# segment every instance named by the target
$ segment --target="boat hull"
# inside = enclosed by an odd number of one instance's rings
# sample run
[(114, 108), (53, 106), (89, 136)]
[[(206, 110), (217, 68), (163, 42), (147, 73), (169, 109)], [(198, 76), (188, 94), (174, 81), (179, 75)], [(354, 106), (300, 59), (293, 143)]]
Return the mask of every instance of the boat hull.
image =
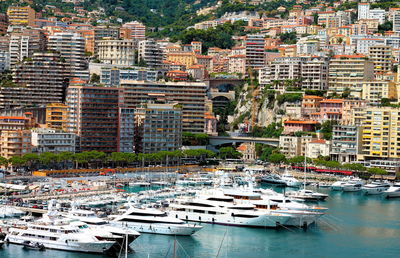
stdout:
[(135, 230), (141, 233), (161, 234), (166, 235), (174, 235), (189, 236), (195, 233), (201, 229), (203, 227), (196, 225), (182, 224), (182, 225), (160, 224), (143, 223), (123, 222), (115, 222), (116, 225), (122, 225), (129, 228), (130, 229)]

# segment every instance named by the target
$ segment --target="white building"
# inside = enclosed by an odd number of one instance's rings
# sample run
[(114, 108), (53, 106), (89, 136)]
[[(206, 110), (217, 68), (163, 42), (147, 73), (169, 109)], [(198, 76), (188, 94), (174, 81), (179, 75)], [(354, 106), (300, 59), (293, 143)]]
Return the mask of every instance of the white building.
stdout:
[(372, 9), (370, 10), (369, 11), (369, 19), (374, 19), (379, 20), (379, 23), (382, 24), (385, 22), (386, 15), (386, 11), (383, 9)]
[(359, 3), (358, 6), (358, 20), (363, 19), (368, 19), (369, 15), (370, 8), (370, 4), (368, 3)]
[(144, 40), (139, 42), (138, 49), (138, 59), (139, 64), (143, 61), (145, 62), (148, 67), (157, 68), (157, 67), (161, 67), (163, 58), (163, 52), (161, 47), (156, 41), (152, 40)]
[(306, 157), (311, 158), (317, 158), (320, 156), (329, 156), (330, 154), (330, 142), (322, 139), (318, 139), (310, 141), (306, 145)]
[(368, 54), (369, 52), (369, 48), (373, 46), (381, 45), (385, 45), (385, 41), (384, 39), (376, 38), (363, 38), (357, 41), (357, 53), (364, 54)]
[(32, 129), (31, 141), (34, 151), (39, 153), (48, 152), (56, 153), (65, 152), (75, 152), (76, 138), (75, 133), (69, 133), (52, 129), (42, 128)]

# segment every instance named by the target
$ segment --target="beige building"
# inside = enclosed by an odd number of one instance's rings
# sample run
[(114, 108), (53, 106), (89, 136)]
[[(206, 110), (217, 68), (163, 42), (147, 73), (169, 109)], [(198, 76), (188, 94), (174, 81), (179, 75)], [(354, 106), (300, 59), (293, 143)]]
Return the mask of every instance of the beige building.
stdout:
[(347, 89), (351, 89), (351, 95), (356, 97), (360, 97), (362, 86), (361, 81), (373, 80), (374, 76), (374, 65), (372, 61), (367, 59), (364, 55), (336, 55), (330, 60), (329, 67), (329, 74), (328, 79), (329, 93), (341, 94)]
[(246, 56), (244, 55), (232, 55), (234, 56), (229, 56), (229, 58), (228, 69), (229, 73), (236, 73), (245, 74), (246, 72)]
[(395, 83), (391, 81), (381, 81), (376, 80), (372, 81), (366, 81), (362, 82), (362, 99), (370, 101), (371, 104), (380, 104), (382, 99), (382, 98), (393, 99), (397, 99), (398, 97), (396, 83)]
[(256, 150), (254, 141), (253, 143), (249, 142), (251, 143), (243, 143), (238, 147), (235, 149), (242, 154), (242, 159), (245, 161), (252, 161), (256, 160)]
[(180, 63), (186, 66), (187, 69), (189, 67), (196, 63), (196, 57), (194, 53), (195, 52), (178, 52), (176, 53), (168, 53), (167, 56), (167, 61), (170, 61)]
[(289, 136), (281, 135), (279, 139), (279, 145), (281, 153), (282, 153), (288, 158), (294, 157), (297, 156), (304, 156), (306, 152), (306, 145), (313, 140), (312, 136), (310, 136), (304, 135), (300, 137), (294, 136)]
[(129, 39), (127, 40), (102, 40), (98, 41), (98, 59), (104, 63), (116, 65), (135, 65), (135, 49), (136, 49), (134, 41)]
[(3, 130), (0, 134), (0, 156), (8, 159), (14, 156), (22, 156), (25, 154), (30, 153), (32, 149), (31, 140), (31, 130)]

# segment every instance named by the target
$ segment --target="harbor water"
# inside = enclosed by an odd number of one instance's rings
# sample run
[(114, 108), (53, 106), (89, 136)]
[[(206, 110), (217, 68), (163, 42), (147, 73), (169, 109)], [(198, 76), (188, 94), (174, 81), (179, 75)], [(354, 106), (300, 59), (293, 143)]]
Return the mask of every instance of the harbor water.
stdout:
[[(360, 193), (351, 193), (333, 192), (327, 189), (318, 189), (319, 192), (329, 192), (328, 200), (320, 204), (329, 208), (328, 214), (321, 218), (318, 225), (312, 226), (306, 230), (294, 228), (282, 229), (245, 228), (203, 224), (204, 228), (191, 237), (180, 237), (146, 234), (142, 234), (131, 246), (134, 252), (129, 253), (127, 257), (173, 257), (175, 244), (175, 252), (177, 257), (287, 257), (400, 257), (400, 199), (385, 200), (380, 196), (365, 196)], [(0, 251), (0, 257), (8, 257), (17, 258), (21, 257), (38, 258), (50, 257), (65, 258), (74, 258), (109, 257), (104, 255), (95, 255), (49, 250), (42, 252), (30, 250), (24, 250), (21, 246), (5, 244)]]

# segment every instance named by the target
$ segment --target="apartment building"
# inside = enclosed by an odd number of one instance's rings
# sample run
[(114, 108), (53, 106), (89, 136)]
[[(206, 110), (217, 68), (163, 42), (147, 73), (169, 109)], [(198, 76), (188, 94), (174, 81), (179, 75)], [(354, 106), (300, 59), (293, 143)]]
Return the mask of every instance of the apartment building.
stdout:
[(39, 153), (49, 152), (53, 153), (70, 152), (75, 153), (75, 134), (57, 130), (53, 129), (43, 128), (36, 128), (31, 130), (31, 137), (32, 151)]
[(246, 69), (250, 68), (255, 69), (260, 69), (265, 66), (265, 35), (261, 34), (251, 34), (246, 36), (246, 40), (245, 44), (246, 50)]
[(0, 16), (0, 35), (4, 35), (7, 31), (8, 25), (8, 18), (6, 14), (5, 13), (1, 13)]
[(77, 151), (90, 151), (95, 150), (109, 153), (118, 151), (118, 122), (121, 88), (103, 87), (99, 87), (81, 84), (68, 86), (67, 93), (66, 102), (68, 106), (68, 116), (67, 131), (76, 134), (78, 138), (77, 143)]
[(351, 95), (355, 97), (360, 97), (362, 86), (360, 82), (362, 81), (373, 80), (374, 76), (374, 65), (372, 61), (367, 59), (364, 55), (336, 55), (330, 60), (329, 65), (328, 87), (329, 87), (328, 93), (333, 93), (342, 94), (346, 88), (351, 90)]
[(173, 104), (158, 104), (148, 103), (143, 109), (137, 109), (135, 117), (136, 131), (135, 129), (136, 137), (136, 151), (139, 153), (152, 153), (162, 151), (174, 151), (180, 149), (182, 146), (182, 111), (181, 106), (175, 103)]
[(362, 84), (362, 99), (367, 100), (372, 104), (375, 105), (380, 105), (381, 103), (382, 98), (393, 99), (398, 99), (397, 85), (394, 81), (374, 80), (372, 81), (363, 81)]
[(366, 107), (365, 118), (362, 123), (362, 130), (361, 134), (362, 142), (362, 146), (361, 153), (358, 157), (359, 160), (384, 159), (399, 159), (400, 155), (400, 127), (399, 123), (400, 119), (400, 108), (384, 107), (371, 107), (367, 108)]
[(146, 28), (144, 24), (140, 22), (136, 21), (131, 21), (133, 22), (129, 22), (122, 25), (121, 32), (123, 32), (123, 34), (124, 38), (128, 39), (139, 40), (145, 40), (145, 34)]
[(196, 133), (200, 133), (204, 132), (205, 122), (204, 115), (205, 111), (206, 91), (207, 87), (206, 83), (200, 82), (148, 82), (127, 80), (125, 81), (121, 81), (120, 87), (124, 89), (124, 102), (127, 107), (134, 108), (138, 108), (151, 101), (162, 101), (166, 103), (174, 103), (176, 102), (182, 106), (182, 118), (183, 120), (182, 125), (183, 131)]
[(135, 55), (136, 45), (133, 40), (99, 40), (98, 43), (98, 59), (102, 62), (107, 64), (120, 65), (124, 65), (131, 66), (135, 64)]
[(229, 60), (228, 69), (229, 73), (234, 73), (245, 74), (246, 72), (246, 56), (244, 55), (232, 55), (234, 56), (229, 56)]
[(22, 156), (25, 154), (30, 153), (32, 149), (31, 142), (31, 130), (2, 130), (0, 133), (0, 156), (4, 157), (4, 158), (8, 159), (15, 156)]
[(35, 24), (34, 22), (36, 13), (34, 9), (33, 9), (29, 6), (9, 6), (7, 10), (7, 14), (9, 23), (11, 25), (34, 26)]
[(357, 161), (357, 155), (361, 146), (360, 139), (360, 134), (361, 128), (357, 126), (353, 125), (334, 125), (332, 132), (332, 143), (330, 156), (332, 160), (338, 161), (341, 163), (349, 163)]
[(125, 80), (151, 81), (156, 81), (161, 74), (158, 70), (152, 70), (144, 68), (120, 68), (102, 67), (100, 76), (101, 78), (101, 83), (107, 85), (116, 86), (120, 86), (120, 81)]
[(119, 109), (118, 138), (118, 151), (121, 152), (130, 153), (134, 153), (136, 148), (135, 143), (135, 115), (136, 109), (133, 108), (121, 107)]
[(163, 56), (163, 52), (161, 47), (156, 41), (152, 40), (142, 40), (144, 41), (139, 41), (138, 50), (138, 59), (139, 65), (142, 61), (143, 62), (149, 67), (156, 68), (158, 68), (162, 66)]
[(56, 51), (60, 53), (62, 58), (70, 65), (71, 73), (70, 72), (71, 77), (75, 77), (80, 78), (84, 80), (89, 80), (89, 75), (87, 70), (88, 66), (88, 63), (85, 56), (85, 39), (77, 33), (61, 32), (49, 36), (48, 45), (48, 50)]
[(394, 60), (392, 52), (393, 50), (391, 46), (381, 45), (375, 45), (370, 47), (369, 46), (369, 50), (368, 55), (374, 64), (374, 72), (376, 73), (380, 73), (391, 72), (393, 67)]
[(196, 63), (196, 56), (194, 52), (175, 52), (173, 53), (168, 53), (167, 56), (166, 60), (169, 61), (179, 63), (185, 65), (186, 69)]
[(299, 137), (297, 136), (296, 136), (283, 135), (279, 137), (279, 144), (280, 152), (286, 156), (287, 158), (291, 158), (297, 156), (304, 156), (306, 152), (306, 145), (313, 140), (312, 136), (308, 135), (303, 135)]
[(10, 68), (10, 56), (9, 52), (1, 50), (0, 51), (0, 73), (4, 72), (5, 70), (9, 70)]
[(23, 61), (25, 58), (31, 58), (34, 52), (44, 51), (46, 48), (46, 37), (44, 31), (37, 29), (23, 29), (20, 31), (12, 32), (10, 38), (9, 44), (10, 64), (12, 67), (16, 64)]
[(67, 118), (68, 106), (62, 103), (51, 103), (46, 105), (46, 115), (45, 122), (47, 127), (50, 128), (58, 130), (65, 131), (67, 130)]
[(32, 106), (45, 105), (51, 103), (60, 103), (64, 101), (65, 94), (65, 90), (68, 85), (68, 78), (69, 76), (68, 65), (60, 59), (59, 53), (37, 52), (33, 54), (32, 59), (27, 60), (20, 64), (16, 65), (13, 71), (13, 82), (15, 85), (8, 87), (2, 87), (0, 90), (0, 107), (13, 107)]

